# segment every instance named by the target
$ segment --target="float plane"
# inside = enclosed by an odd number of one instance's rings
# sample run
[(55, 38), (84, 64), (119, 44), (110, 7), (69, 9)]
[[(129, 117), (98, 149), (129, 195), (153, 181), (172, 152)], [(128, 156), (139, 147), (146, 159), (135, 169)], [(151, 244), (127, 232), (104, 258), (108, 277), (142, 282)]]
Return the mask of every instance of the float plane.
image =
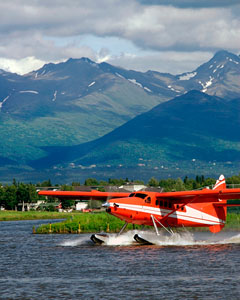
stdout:
[[(216, 233), (222, 230), (225, 225), (227, 213), (227, 207), (232, 206), (240, 206), (238, 203), (228, 203), (227, 200), (231, 200), (240, 199), (240, 188), (226, 188), (225, 177), (221, 175), (212, 189), (207, 187), (201, 190), (166, 192), (137, 191), (132, 193), (104, 192), (93, 190), (89, 192), (79, 191), (40, 191), (39, 195), (51, 196), (52, 197), (84, 200), (93, 199), (106, 201), (103, 205), (108, 213), (126, 222), (125, 223), (118, 235), (122, 233), (126, 227), (128, 223), (154, 226), (157, 235), (159, 235), (159, 228), (163, 228), (171, 234), (173, 234), (172, 227), (208, 227), (211, 232)], [(104, 243), (108, 238), (108, 234), (93, 234), (90, 239), (96, 243)], [(142, 244), (149, 244), (151, 243), (139, 234), (135, 234), (133, 239)]]

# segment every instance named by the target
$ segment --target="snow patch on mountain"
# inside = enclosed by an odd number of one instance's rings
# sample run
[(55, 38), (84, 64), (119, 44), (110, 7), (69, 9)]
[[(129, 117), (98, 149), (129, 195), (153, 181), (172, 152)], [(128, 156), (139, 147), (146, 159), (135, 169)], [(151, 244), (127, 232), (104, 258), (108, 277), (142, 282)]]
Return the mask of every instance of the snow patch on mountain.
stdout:
[(224, 64), (221, 64), (217, 66), (213, 71), (214, 74), (218, 69), (220, 69), (224, 68)]
[(214, 74), (218, 69), (220, 66), (219, 64), (213, 71)]
[(53, 97), (52, 101), (55, 101), (57, 96), (57, 91), (55, 91)]
[(134, 84), (141, 87), (142, 88), (143, 88), (142, 84), (136, 81), (136, 79), (129, 79), (127, 80)]
[(93, 86), (95, 83), (95, 81), (91, 82), (88, 86), (89, 87)]
[(19, 91), (19, 93), (26, 93), (39, 94), (39, 92), (32, 90), (25, 90), (23, 91)]
[(200, 91), (205, 92), (206, 92), (208, 87), (212, 85), (214, 78), (210, 76), (209, 81), (205, 82), (207, 83), (203, 83), (200, 81), (198, 82), (202, 85), (203, 89)]
[(197, 74), (197, 72), (193, 72), (189, 73), (186, 73), (182, 75), (180, 75), (178, 79), (181, 80), (188, 80), (196, 76)]
[(236, 63), (234, 64), (238, 64), (240, 63), (228, 57), (226, 58), (231, 62)]
[(2, 101), (1, 103), (0, 101), (0, 108), (2, 108), (3, 103), (10, 97), (9, 96), (5, 97)]
[(168, 85), (168, 88), (175, 92), (180, 93), (180, 91), (175, 89), (170, 85)]
[(77, 60), (77, 63), (81, 63), (82, 61), (89, 64), (90, 65), (94, 67), (99, 68), (98, 64), (93, 61), (92, 61), (88, 58), (84, 57), (79, 60)]
[(144, 88), (145, 90), (149, 92), (152, 92), (149, 88), (145, 87)]
[(115, 73), (117, 76), (123, 79), (125, 79), (125, 77), (124, 77), (120, 74), (119, 73)]
[[(135, 80), (137, 79), (129, 79), (127, 80), (134, 84), (142, 88), (148, 92), (152, 93), (152, 89), (151, 91), (148, 87), (144, 86), (140, 83)], [(121, 76), (120, 73), (119, 75)]]

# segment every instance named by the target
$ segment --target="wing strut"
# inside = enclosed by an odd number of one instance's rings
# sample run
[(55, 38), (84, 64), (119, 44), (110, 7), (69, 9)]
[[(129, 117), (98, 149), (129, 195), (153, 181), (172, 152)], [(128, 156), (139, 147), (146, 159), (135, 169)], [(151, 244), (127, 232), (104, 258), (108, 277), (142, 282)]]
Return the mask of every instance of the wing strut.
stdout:
[(179, 207), (174, 209), (169, 213), (162, 218), (161, 221), (165, 221), (169, 216), (180, 209), (188, 204), (189, 204), (195, 201), (198, 197), (199, 196), (195, 196), (192, 200), (179, 206)]

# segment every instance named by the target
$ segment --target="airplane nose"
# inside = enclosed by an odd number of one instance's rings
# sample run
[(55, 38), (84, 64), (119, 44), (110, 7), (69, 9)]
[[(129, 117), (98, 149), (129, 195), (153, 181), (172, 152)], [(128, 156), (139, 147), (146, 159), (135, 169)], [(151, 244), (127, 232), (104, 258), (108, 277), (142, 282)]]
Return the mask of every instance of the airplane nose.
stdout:
[(104, 202), (106, 203), (102, 204), (102, 207), (109, 208), (110, 207), (110, 203), (108, 202)]

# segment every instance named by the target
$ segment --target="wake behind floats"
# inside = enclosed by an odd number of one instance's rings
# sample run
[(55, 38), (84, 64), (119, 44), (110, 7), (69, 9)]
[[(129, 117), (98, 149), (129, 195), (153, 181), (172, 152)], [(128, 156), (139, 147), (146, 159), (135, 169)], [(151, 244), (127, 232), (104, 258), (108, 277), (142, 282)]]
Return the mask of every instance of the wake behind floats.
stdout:
[[(126, 222), (118, 235), (122, 234), (128, 223), (154, 226), (157, 235), (159, 235), (158, 228), (163, 228), (172, 234), (172, 227), (209, 227), (210, 232), (217, 233), (225, 226), (228, 206), (240, 206), (240, 204), (230, 204), (226, 201), (240, 199), (240, 188), (227, 189), (225, 179), (223, 175), (221, 175), (212, 189), (206, 188), (202, 190), (197, 190), (174, 192), (151, 192), (147, 191), (130, 193), (104, 192), (93, 190), (89, 192), (73, 191), (40, 191), (39, 195), (51, 196), (61, 199), (69, 199), (87, 200), (91, 199), (108, 201), (103, 205), (108, 213)], [(104, 243), (108, 238), (108, 234), (95, 234), (90, 237), (96, 243)], [(136, 233), (133, 239), (142, 244), (146, 244), (149, 242)]]

